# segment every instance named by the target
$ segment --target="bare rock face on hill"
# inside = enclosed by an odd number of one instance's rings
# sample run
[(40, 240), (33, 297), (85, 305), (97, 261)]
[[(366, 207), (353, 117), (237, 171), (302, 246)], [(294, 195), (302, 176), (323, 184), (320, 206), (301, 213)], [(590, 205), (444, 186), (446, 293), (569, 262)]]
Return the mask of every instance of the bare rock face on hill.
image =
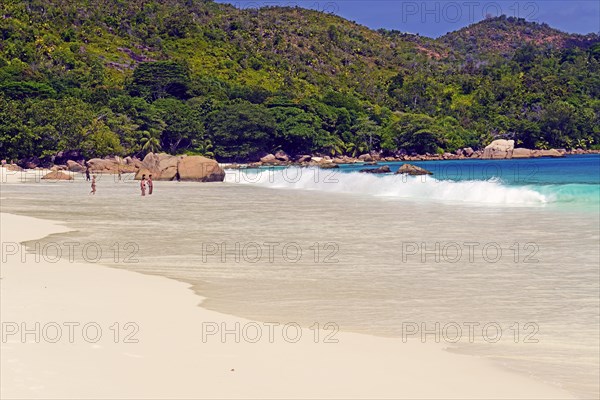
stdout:
[(495, 140), (486, 147), (483, 154), (482, 159), (508, 159), (512, 158), (514, 147), (514, 140), (508, 140), (498, 139), (500, 140)]
[(220, 182), (224, 180), (225, 173), (215, 160), (200, 156), (173, 156), (163, 153), (157, 154), (149, 153), (143, 160), (139, 169), (134, 179), (140, 180), (144, 174), (147, 178), (151, 173), (153, 180), (162, 181), (170, 181), (174, 180), (187, 181), (210, 182)]
[(43, 176), (41, 179), (46, 180), (73, 180), (73, 177), (65, 173), (58, 171), (53, 171)]

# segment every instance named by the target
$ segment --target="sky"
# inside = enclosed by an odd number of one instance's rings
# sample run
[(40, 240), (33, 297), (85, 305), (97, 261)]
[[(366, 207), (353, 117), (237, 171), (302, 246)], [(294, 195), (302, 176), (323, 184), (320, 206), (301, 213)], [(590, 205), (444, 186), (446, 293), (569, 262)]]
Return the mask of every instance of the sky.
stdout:
[(374, 29), (384, 28), (398, 30), (430, 37), (438, 37), (484, 19), (486, 15), (497, 16), (503, 14), (541, 23), (545, 22), (552, 27), (571, 33), (600, 33), (600, 0), (480, 0), (331, 0), (215, 0), (221, 3), (229, 3), (242, 9), (266, 6), (298, 6), (336, 14)]

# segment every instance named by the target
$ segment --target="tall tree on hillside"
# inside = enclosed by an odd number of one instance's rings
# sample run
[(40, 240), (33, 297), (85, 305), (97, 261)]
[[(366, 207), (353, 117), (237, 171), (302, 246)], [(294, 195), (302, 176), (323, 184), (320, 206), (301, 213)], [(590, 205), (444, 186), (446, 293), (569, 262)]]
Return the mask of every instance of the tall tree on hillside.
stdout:
[(149, 101), (167, 97), (174, 97), (180, 99), (186, 99), (188, 96), (187, 92), (190, 81), (189, 73), (186, 67), (178, 63), (170, 61), (160, 61), (156, 62), (145, 62), (138, 65), (133, 74), (133, 79), (129, 87), (131, 95), (142, 97)]

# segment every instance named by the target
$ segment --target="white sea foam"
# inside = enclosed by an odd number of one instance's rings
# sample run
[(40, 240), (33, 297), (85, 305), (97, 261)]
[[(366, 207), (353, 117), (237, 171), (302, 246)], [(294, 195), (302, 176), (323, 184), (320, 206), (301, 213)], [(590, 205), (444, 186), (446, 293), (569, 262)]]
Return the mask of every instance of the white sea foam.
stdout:
[(338, 170), (323, 170), (316, 168), (302, 168), (293, 167), (284, 169), (267, 169), (259, 170), (255, 169), (230, 171), (226, 174), (226, 182), (231, 183), (260, 185), (264, 187), (323, 191), (332, 192), (362, 194), (377, 196), (425, 200), (494, 204), (525, 205), (543, 204), (549, 202), (548, 197), (532, 189), (523, 187), (510, 187), (503, 184), (500, 180), (494, 179), (483, 181), (461, 181), (439, 180), (429, 176), (383, 175), (375, 175), (355, 172), (343, 173)]

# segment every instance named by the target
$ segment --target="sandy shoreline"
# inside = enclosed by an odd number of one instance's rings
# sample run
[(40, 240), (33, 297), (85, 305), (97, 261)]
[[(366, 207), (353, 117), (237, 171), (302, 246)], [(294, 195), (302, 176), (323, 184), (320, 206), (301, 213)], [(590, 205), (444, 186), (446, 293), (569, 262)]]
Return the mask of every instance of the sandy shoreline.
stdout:
[[(203, 300), (194, 294), (186, 283), (88, 263), (73, 263), (63, 259), (57, 262), (27, 256), (23, 263), (19, 254), (13, 255), (16, 243), (70, 230), (55, 222), (1, 213), (2, 266), (0, 271), (2, 338), (0, 364), (2, 398), (375, 398), (569, 398), (567, 393), (551, 386), (502, 370), (486, 360), (445, 352), (442, 345), (392, 339), (342, 332), (336, 334), (337, 343), (322, 343), (329, 332), (320, 331), (318, 343), (314, 340), (314, 331), (303, 329), (297, 342), (291, 343), (298, 334), (293, 326), (284, 334), (283, 325), (294, 321), (272, 321), (281, 324), (270, 329), (263, 324), (207, 310), (197, 306)], [(221, 338), (219, 334), (209, 335), (209, 330), (227, 328), (236, 331), (236, 322), (240, 327), (239, 344), (233, 332)], [(41, 323), (36, 339), (35, 322)], [(256, 340), (257, 326), (263, 335)], [(23, 327), (32, 331), (23, 337)], [(57, 339), (58, 328), (63, 335)]]

